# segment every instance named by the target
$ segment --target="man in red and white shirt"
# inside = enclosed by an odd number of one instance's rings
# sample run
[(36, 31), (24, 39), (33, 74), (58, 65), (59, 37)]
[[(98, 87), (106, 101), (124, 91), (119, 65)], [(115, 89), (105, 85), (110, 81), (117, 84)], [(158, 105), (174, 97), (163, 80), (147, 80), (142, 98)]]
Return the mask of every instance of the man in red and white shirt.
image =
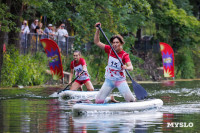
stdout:
[(123, 50), (123, 43), (124, 45), (123, 37), (119, 35), (114, 35), (110, 40), (112, 46), (116, 52), (123, 63), (124, 64), (123, 67), (113, 51), (110, 46), (100, 42), (99, 35), (100, 29), (96, 26), (99, 25), (101, 26), (101, 23), (95, 23), (96, 31), (94, 38), (94, 43), (99, 47), (105, 51), (108, 55), (108, 64), (105, 69), (106, 69), (105, 76), (105, 80), (102, 87), (97, 95), (95, 102), (98, 103), (103, 103), (105, 102), (105, 98), (111, 93), (114, 88), (118, 88), (119, 91), (123, 96), (127, 102), (132, 102), (136, 100), (131, 91), (126, 81), (125, 69), (132, 71), (133, 69), (133, 67), (128, 54)]
[[(90, 77), (87, 70), (87, 65), (84, 59), (80, 57), (82, 56), (81, 55), (80, 51), (75, 51), (73, 55), (74, 60), (72, 61), (70, 66), (71, 70), (70, 76), (69, 79), (69, 84), (71, 81), (73, 76), (74, 70), (75, 72), (75, 73), (76, 78), (79, 74), (80, 76), (75, 80), (75, 81), (72, 85), (70, 89), (71, 90), (76, 90), (82, 86), (84, 83), (85, 87), (86, 85), (87, 91), (93, 91), (94, 89), (94, 88), (90, 80)], [(80, 75), (82, 71), (86, 71), (84, 73)]]

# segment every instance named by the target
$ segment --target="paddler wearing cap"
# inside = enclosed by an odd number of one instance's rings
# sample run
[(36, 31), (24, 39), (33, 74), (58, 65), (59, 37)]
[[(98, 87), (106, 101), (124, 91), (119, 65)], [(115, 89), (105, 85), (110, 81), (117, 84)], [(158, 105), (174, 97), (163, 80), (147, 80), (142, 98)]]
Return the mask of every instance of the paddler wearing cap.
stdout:
[(136, 99), (133, 95), (126, 81), (125, 69), (126, 69), (132, 72), (133, 68), (128, 52), (127, 54), (123, 49), (123, 46), (125, 43), (122, 36), (120, 35), (115, 35), (111, 37), (110, 41), (114, 49), (123, 63), (124, 65), (122, 66), (115, 54), (109, 45), (107, 45), (101, 42), (99, 36), (100, 31), (97, 25), (100, 25), (101, 27), (101, 23), (97, 23), (95, 24), (96, 30), (94, 38), (94, 43), (99, 47), (105, 51), (108, 55), (108, 64), (105, 69), (105, 80), (96, 98), (95, 102), (98, 103), (104, 103), (107, 96), (111, 93), (114, 88), (118, 88), (119, 92), (122, 94), (126, 101), (127, 102), (132, 102), (136, 100)]

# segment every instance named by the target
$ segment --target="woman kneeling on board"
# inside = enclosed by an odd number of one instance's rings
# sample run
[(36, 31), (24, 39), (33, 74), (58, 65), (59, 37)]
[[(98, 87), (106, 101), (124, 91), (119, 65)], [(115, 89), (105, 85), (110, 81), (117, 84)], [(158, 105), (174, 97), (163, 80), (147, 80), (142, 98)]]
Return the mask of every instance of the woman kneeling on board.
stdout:
[[(74, 70), (76, 76), (80, 75), (75, 81), (72, 85), (70, 89), (71, 90), (78, 90), (76, 89), (81, 88), (82, 91), (82, 86), (84, 83), (85, 87), (86, 85), (87, 91), (94, 91), (94, 88), (90, 80), (90, 77), (87, 70), (87, 65), (85, 61), (85, 59), (81, 58), (81, 54), (79, 50), (78, 52), (77, 49), (73, 54), (73, 56), (74, 60), (72, 61), (70, 66), (71, 70), (70, 76), (69, 79), (69, 84), (71, 81), (73, 76)], [(81, 75), (79, 74), (82, 73), (82, 71), (86, 71)]]
[(121, 66), (120, 62), (116, 56), (114, 52), (109, 45), (103, 44), (105, 43), (100, 42), (99, 35), (100, 30), (99, 29), (97, 26), (97, 25), (101, 26), (101, 23), (97, 23), (95, 24), (96, 30), (94, 38), (94, 43), (99, 47), (105, 51), (108, 55), (108, 64), (106, 68), (105, 76), (105, 80), (102, 87), (97, 95), (95, 102), (98, 103), (104, 103), (107, 96), (111, 93), (114, 88), (118, 88), (118, 89), (123, 96), (127, 102), (131, 102), (136, 101), (136, 99), (133, 95), (126, 81), (125, 69), (132, 71), (133, 69), (133, 67), (128, 54), (123, 50), (124, 40), (123, 42), (123, 37), (119, 35), (114, 35), (110, 40), (111, 43), (114, 49), (125, 65)]

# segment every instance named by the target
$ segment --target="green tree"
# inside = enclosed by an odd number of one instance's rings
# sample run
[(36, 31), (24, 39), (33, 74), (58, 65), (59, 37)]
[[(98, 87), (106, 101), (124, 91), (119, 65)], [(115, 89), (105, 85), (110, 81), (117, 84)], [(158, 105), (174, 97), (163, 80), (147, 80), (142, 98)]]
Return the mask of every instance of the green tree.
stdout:
[[(157, 28), (156, 37), (161, 41), (169, 43), (175, 51), (175, 55), (177, 55), (177, 60), (181, 56), (185, 57), (181, 51), (183, 51), (180, 49), (186, 49), (191, 53), (191, 49), (197, 45), (199, 44), (199, 37), (198, 37), (200, 33), (200, 23), (194, 16), (190, 16), (189, 12), (188, 15), (184, 9), (185, 8), (184, 4), (181, 5), (177, 3), (175, 4), (180, 5), (178, 9), (176, 5), (175, 6), (172, 0), (164, 1), (157, 0), (155, 1), (149, 0), (149, 1), (152, 6), (153, 11), (154, 15), (153, 15), (155, 23)], [(195, 76), (193, 70), (188, 67), (184, 64), (182, 62), (181, 69), (182, 70), (178, 69), (180, 70), (182, 74), (179, 78), (190, 78)], [(194, 62), (190, 59), (194, 59), (194, 54), (188, 54), (187, 56), (192, 56), (187, 58), (188, 65), (193, 66), (195, 66)], [(176, 58), (175, 56), (175, 61), (176, 65), (180, 67), (180, 64), (176, 64), (179, 62), (177, 61), (176, 63)], [(192, 7), (188, 4), (186, 4), (187, 6), (185, 7)], [(189, 72), (190, 74), (191, 75), (186, 74), (186, 70), (188, 74)], [(188, 12), (192, 11), (188, 9)], [(196, 53), (198, 52), (193, 52)]]
[(11, 32), (9, 31), (14, 28), (15, 24), (14, 22), (10, 21), (10, 20), (13, 16), (9, 11), (8, 13), (9, 8), (6, 4), (6, 1), (0, 1), (1, 2), (0, 7), (0, 26), (1, 24), (0, 29), (0, 84), (1, 82), (1, 72), (3, 61), (3, 46), (5, 42), (5, 36), (7, 32)]
[(192, 12), (197, 19), (200, 20), (200, 14), (199, 16), (200, 10), (199, 6), (200, 8), (200, 1), (198, 0), (189, 0), (191, 5), (192, 5), (193, 9), (192, 7)]
[[(93, 39), (95, 31), (94, 23), (98, 22), (102, 22), (102, 27), (109, 39), (113, 34), (122, 34), (128, 36), (124, 39), (130, 40), (134, 40), (135, 37), (132, 35), (136, 32), (139, 27), (143, 26), (145, 22), (152, 12), (150, 4), (145, 0), (137, 1), (139, 0), (123, 0), (119, 1), (101, 0), (61, 0), (58, 2), (53, 0), (49, 3), (45, 3), (40, 7), (36, 8), (40, 12), (42, 16), (47, 16), (49, 21), (55, 24), (59, 24), (60, 21), (67, 23), (71, 35), (75, 35), (76, 39), (74, 44), (74, 48), (82, 51), (86, 56), (90, 56), (90, 61), (94, 70), (100, 70), (104, 71), (105, 64), (107, 58), (103, 58), (104, 56), (103, 51), (96, 47), (93, 43)], [(104, 72), (99, 76), (99, 72), (95, 71), (94, 73), (95, 77), (101, 78)], [(83, 45), (92, 45), (89, 52), (88, 49), (83, 49)], [(127, 41), (126, 45), (130, 47), (129, 50), (130, 52), (133, 42), (129, 42)], [(105, 39), (101, 38), (102, 41), (106, 43)], [(131, 36), (128, 35), (131, 34)]]
[(192, 16), (193, 14), (192, 10), (193, 6), (191, 5), (189, 0), (180, 0), (182, 1), (178, 0), (173, 0), (173, 2), (177, 7), (178, 9), (182, 8), (181, 9), (185, 10), (188, 15)]

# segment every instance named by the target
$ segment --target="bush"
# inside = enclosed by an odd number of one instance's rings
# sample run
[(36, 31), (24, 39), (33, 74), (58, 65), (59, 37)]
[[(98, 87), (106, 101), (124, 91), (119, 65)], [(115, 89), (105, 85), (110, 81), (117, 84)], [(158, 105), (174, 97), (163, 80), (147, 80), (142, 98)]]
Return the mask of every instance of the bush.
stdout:
[(46, 75), (45, 71), (48, 69), (47, 64), (47, 58), (45, 54), (43, 53), (37, 53), (34, 55), (33, 56), (29, 54), (25, 55), (20, 55), (19, 52), (14, 49), (8, 49), (6, 53), (5, 55), (4, 53), (2, 70), (1, 80), (2, 78), (1, 86), (10, 86), (21, 85), (25, 86), (32, 85), (39, 85), (44, 83), (47, 75)]
[(195, 72), (195, 67), (193, 59), (193, 55), (191, 51), (189, 51), (187, 47), (184, 47), (178, 51), (180, 53), (175, 57), (177, 66), (176, 70), (177, 72), (176, 71), (177, 78), (190, 79), (192, 79), (196, 77)]

